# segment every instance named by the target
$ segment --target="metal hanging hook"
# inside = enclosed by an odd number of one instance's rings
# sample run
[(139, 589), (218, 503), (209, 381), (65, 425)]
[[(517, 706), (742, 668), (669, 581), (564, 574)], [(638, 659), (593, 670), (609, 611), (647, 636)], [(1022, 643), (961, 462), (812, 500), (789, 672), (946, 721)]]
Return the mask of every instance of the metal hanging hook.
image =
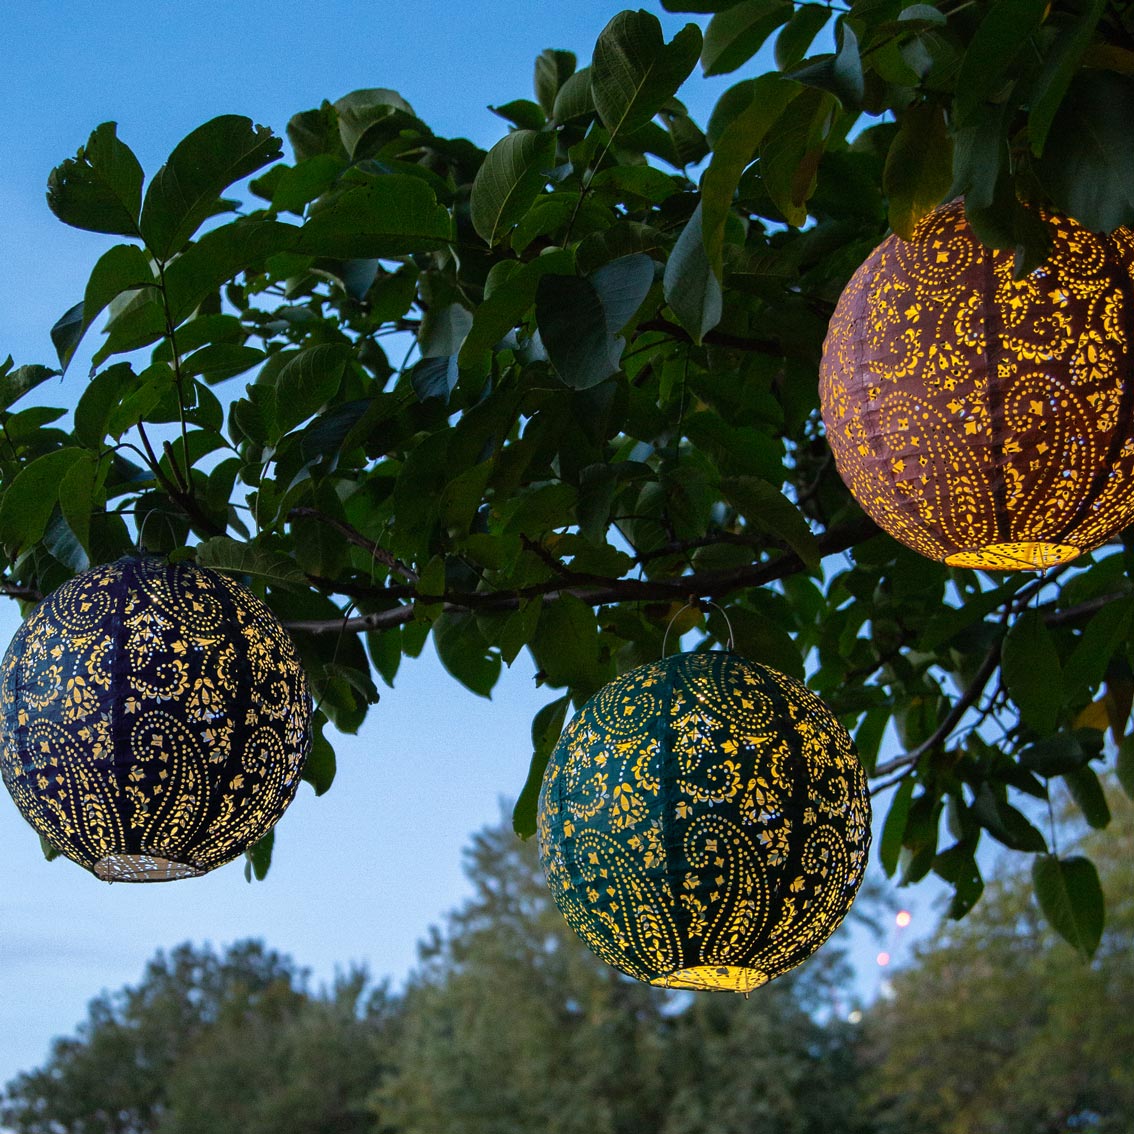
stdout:
[(663, 637), (661, 656), (665, 659), (669, 633), (674, 623), (684, 610), (693, 607), (702, 610), (703, 605), (713, 606), (720, 611), (726, 623), (728, 630), (728, 638), (725, 649), (732, 652), (734, 644), (734, 634), (731, 622), (725, 609), (717, 603), (711, 600), (700, 600), (696, 595), (691, 595), (688, 600), (670, 619)]

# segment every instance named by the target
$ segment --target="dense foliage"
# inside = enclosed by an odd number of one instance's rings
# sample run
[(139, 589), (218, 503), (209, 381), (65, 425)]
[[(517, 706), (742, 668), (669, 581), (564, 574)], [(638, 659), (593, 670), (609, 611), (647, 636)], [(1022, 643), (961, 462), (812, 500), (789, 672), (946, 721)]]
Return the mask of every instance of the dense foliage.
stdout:
[[(600, 33), (588, 67), (566, 51), (546, 50), (535, 63), (535, 95), (494, 108), (508, 130), (489, 151), (434, 133), (397, 92), (361, 89), (291, 118), (288, 160), (273, 132), (234, 115), (211, 120), (182, 140), (150, 182), (111, 122), (51, 174), (47, 201), (64, 223), (124, 238), (97, 261), (82, 299), (52, 330), (63, 367), (105, 312), (105, 329), (74, 412), (14, 403), (56, 371), (38, 365), (0, 367), (0, 541), (4, 590), (27, 603), (82, 568), (141, 546), (240, 573), (258, 587), (297, 637), (325, 722), (354, 733), (401, 662), (431, 643), (454, 678), (484, 696), (525, 648), (551, 695), (533, 725), (533, 772), (516, 808), (516, 829), (531, 833), (540, 771), (566, 713), (618, 672), (659, 655), (667, 626), (737, 650), (809, 681), (853, 730), (878, 790), (896, 784), (880, 847), (884, 869), (913, 883), (934, 871), (955, 888), (954, 915), (969, 911), (983, 888), (975, 852), (984, 834), (1035, 858), (1038, 895), (1051, 920), (1087, 954), (1097, 946), (1104, 915), (1091, 863), (1058, 858), (1033, 819), (1056, 779), (1064, 779), (1095, 826), (1109, 818), (1096, 773), (1106, 727), (1123, 737), (1132, 706), (1130, 550), (1118, 543), (1041, 577), (956, 571), (921, 560), (876, 531), (838, 481), (817, 414), (817, 364), (827, 322), (842, 285), (890, 226), (901, 234), (939, 200), (959, 193), (982, 240), (1017, 249), (1021, 271), (1043, 258), (1042, 238), (1019, 201), (1050, 203), (1098, 230), (1134, 221), (1134, 16), (1129, 5), (1089, 0), (944, 0), (938, 5), (862, 0), (847, 8), (782, 0), (672, 4), (713, 15), (666, 41), (650, 12), (619, 12)], [(706, 123), (694, 123), (676, 94), (699, 62), (706, 74), (738, 73)], [(334, 779), (334, 752), (321, 731), (306, 775), (321, 793)], [(774, 40), (776, 69), (762, 74), (754, 53)], [(224, 195), (249, 176), (246, 202)]]
[[(370, 988), (358, 972), (318, 990), (291, 961), (247, 942), (221, 954), (184, 946), (151, 962), (139, 986), (94, 999), (76, 1037), (57, 1040), (44, 1066), (16, 1077), (0, 1099), (0, 1120), (18, 1134), (162, 1134), (184, 1131), (301, 1134), (330, 1131), (358, 1134), (507, 1134), (542, 1130), (552, 1134), (755, 1134), (771, 1130), (788, 1134), (1058, 1134), (1072, 1129), (1107, 1134), (1129, 1130), (1134, 1113), (1134, 986), (1128, 955), (1133, 913), (1128, 884), (1132, 832), (1130, 805), (1121, 801), (1120, 830), (1095, 847), (1115, 918), (1090, 965), (1036, 922), (1026, 870), (1015, 869), (995, 882), (987, 899), (942, 941), (925, 944), (895, 979), (891, 997), (857, 1007), (839, 936), (800, 970), (744, 997), (666, 992), (626, 979), (596, 960), (565, 925), (541, 880), (533, 849), (502, 827), (476, 835), (466, 861), (473, 894), (421, 947), (421, 965), (402, 994)], [(876, 897), (867, 892), (857, 910), (881, 913)]]

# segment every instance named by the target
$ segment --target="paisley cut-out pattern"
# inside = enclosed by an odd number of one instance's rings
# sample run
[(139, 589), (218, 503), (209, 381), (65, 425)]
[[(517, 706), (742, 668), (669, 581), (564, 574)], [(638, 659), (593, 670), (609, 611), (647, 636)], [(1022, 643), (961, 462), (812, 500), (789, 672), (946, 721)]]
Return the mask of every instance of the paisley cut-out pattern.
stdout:
[(245, 588), (214, 571), (148, 557), (126, 559), (79, 574), (39, 604), (18, 631), (0, 667), (0, 771), (14, 801), (33, 827), (61, 852), (106, 880), (155, 881), (201, 874), (237, 856), (268, 832), (293, 798), (310, 744), (311, 702), (303, 670), (291, 639), (269, 609)]
[(922, 555), (954, 565), (992, 569), (1041, 569), (1076, 558), (1134, 522), (1134, 232), (1124, 229), (1098, 236), (1062, 216), (1045, 216), (1052, 243), (1050, 259), (1021, 281), (1013, 280), (1013, 252), (988, 250), (974, 236), (959, 200), (936, 209), (919, 223), (910, 242), (891, 235), (862, 263), (839, 299), (825, 342), (820, 377), (821, 412), (839, 473), (860, 505), (887, 532)]
[(551, 892), (568, 923), (602, 960), (640, 980), (674, 988), (750, 990), (798, 965), (825, 941), (845, 916), (861, 883), (870, 843), (870, 806), (866, 780), (849, 734), (817, 697), (795, 680), (731, 653), (682, 654), (640, 667), (607, 685), (569, 722), (548, 763), (539, 800), (538, 832), (540, 856)]

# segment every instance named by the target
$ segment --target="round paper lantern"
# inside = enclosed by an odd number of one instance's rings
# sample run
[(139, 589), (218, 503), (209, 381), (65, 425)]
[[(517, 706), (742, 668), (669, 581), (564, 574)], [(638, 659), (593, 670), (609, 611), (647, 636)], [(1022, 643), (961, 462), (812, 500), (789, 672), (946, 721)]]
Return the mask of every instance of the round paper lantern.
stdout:
[(730, 653), (685, 653), (642, 666), (606, 685), (572, 718), (552, 754), (543, 780), (538, 809), (539, 852), (549, 887), (567, 922), (602, 960), (639, 980), (672, 988), (750, 991), (802, 962), (829, 937), (848, 911), (862, 879), (871, 837), (868, 788), (851, 738), (823, 703), (796, 680)]
[(994, 569), (1041, 569), (1076, 558), (1134, 521), (1134, 233), (1123, 229), (1098, 237), (1065, 217), (1045, 216), (1053, 244), (1049, 260), (1020, 281), (1013, 280), (1013, 253), (986, 249), (974, 236), (957, 201), (936, 209), (919, 223), (910, 242), (891, 235), (858, 269), (840, 298), (827, 334), (820, 374), (822, 413), (839, 472), (859, 504), (887, 532), (917, 552), (950, 565)]
[(311, 701), (294, 645), (274, 615), (250, 591), (223, 575), (187, 563), (169, 564), (159, 557), (128, 558), (81, 573), (41, 602), (18, 630), (3, 660), (0, 687), (3, 703), (0, 770), (15, 803), (34, 828), (59, 851), (108, 881), (157, 881), (199, 875), (239, 855), (268, 832), (293, 798), (310, 742)]

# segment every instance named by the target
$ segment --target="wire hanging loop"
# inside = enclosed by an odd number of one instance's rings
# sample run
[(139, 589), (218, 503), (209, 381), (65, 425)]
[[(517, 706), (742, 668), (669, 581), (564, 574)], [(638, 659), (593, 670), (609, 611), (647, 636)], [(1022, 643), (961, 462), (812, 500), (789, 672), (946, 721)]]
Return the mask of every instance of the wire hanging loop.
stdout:
[(664, 660), (666, 653), (668, 637), (674, 623), (685, 610), (693, 607), (703, 612), (703, 607), (707, 605), (716, 608), (722, 615), (728, 629), (728, 637), (725, 650), (731, 652), (734, 646), (734, 634), (731, 622), (725, 609), (719, 604), (711, 600), (700, 600), (696, 595), (690, 595), (688, 599), (670, 619), (664, 634), (661, 656)]

